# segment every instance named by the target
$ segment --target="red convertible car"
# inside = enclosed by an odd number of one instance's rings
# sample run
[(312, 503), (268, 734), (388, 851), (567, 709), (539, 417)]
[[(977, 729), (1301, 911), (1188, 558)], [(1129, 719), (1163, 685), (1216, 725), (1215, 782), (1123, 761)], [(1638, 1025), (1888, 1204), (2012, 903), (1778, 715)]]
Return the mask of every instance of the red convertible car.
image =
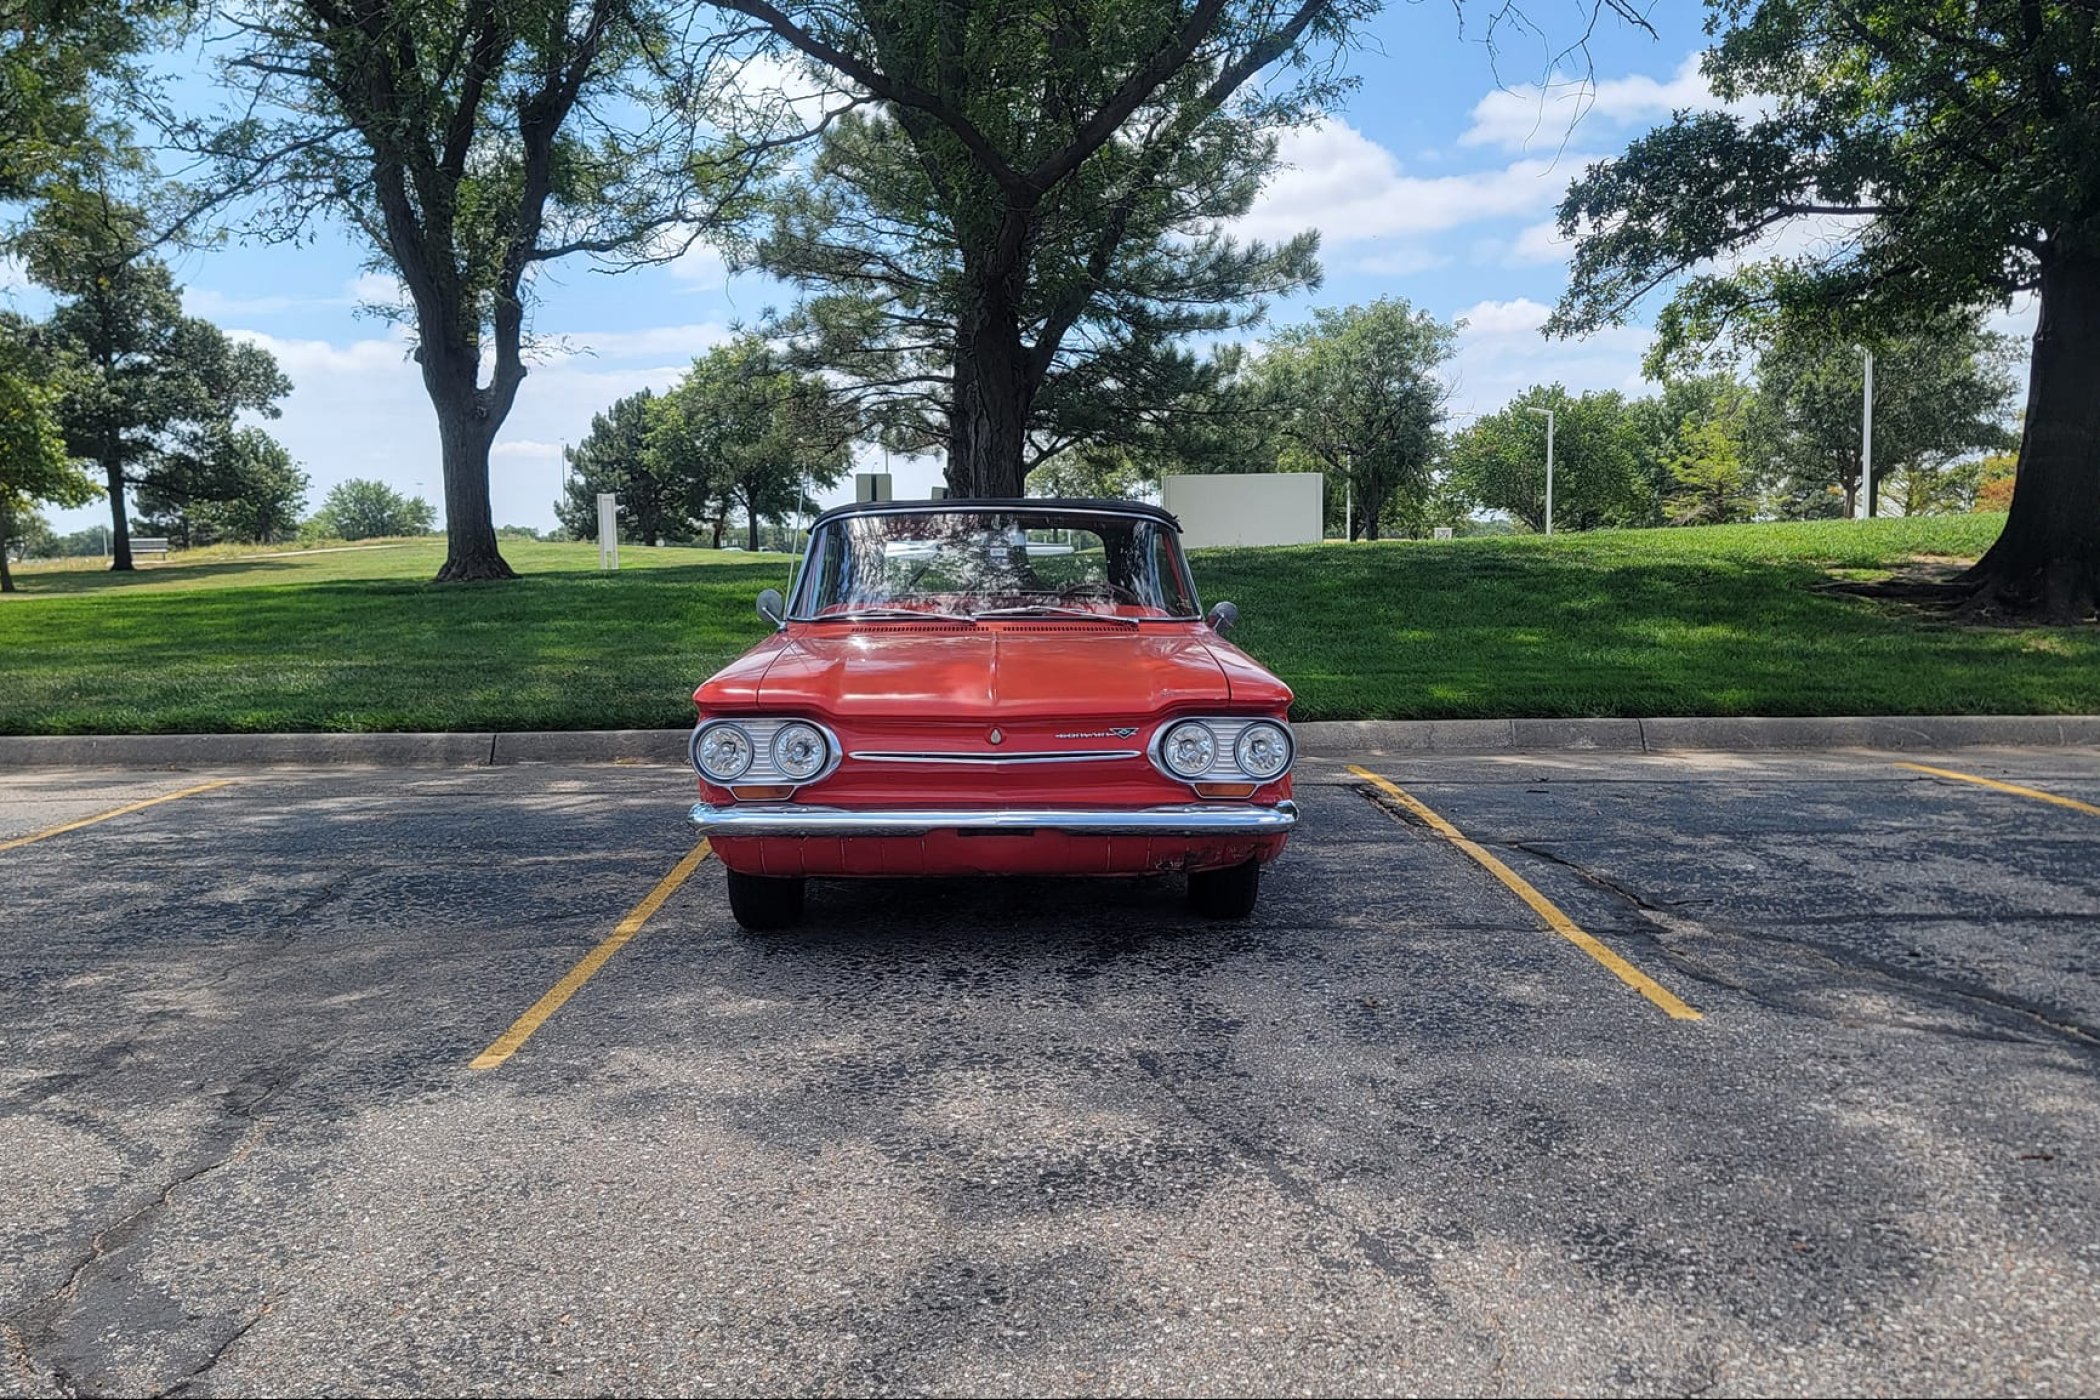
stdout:
[(1213, 918), (1243, 918), (1255, 907), (1261, 866), (1279, 854), (1299, 814), (1291, 798), (1290, 690), (1221, 634), (1238, 616), (1229, 602), (1201, 612), (1171, 514), (1146, 504), (1073, 500), (946, 500), (841, 506), (817, 517), (788, 601), (768, 588), (757, 605), (777, 631), (699, 687), (690, 753), (703, 796), (690, 815), (726, 869), (732, 914), (748, 930), (782, 929), (801, 917), (805, 879), (1002, 874), (1132, 876), (1184, 871), (1191, 908)]

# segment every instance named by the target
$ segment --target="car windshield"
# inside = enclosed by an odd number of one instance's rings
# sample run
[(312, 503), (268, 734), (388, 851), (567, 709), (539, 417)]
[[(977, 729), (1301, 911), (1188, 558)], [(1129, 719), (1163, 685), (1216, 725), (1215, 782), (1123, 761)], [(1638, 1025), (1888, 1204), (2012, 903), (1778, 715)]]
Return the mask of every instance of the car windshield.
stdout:
[(1196, 601), (1172, 526), (1151, 517), (1100, 512), (936, 510), (886, 511), (833, 518), (815, 532), (797, 585), (793, 616), (806, 621), (903, 612), (965, 617), (1068, 614), (1129, 619), (1196, 617)]

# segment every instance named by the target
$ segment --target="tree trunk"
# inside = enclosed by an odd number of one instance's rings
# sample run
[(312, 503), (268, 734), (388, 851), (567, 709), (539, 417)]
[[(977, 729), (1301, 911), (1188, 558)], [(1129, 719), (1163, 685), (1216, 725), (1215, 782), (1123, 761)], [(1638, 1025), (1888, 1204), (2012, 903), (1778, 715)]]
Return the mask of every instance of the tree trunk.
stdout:
[(124, 497), (124, 479), (121, 463), (115, 460), (114, 450), (109, 450), (104, 459), (108, 498), (111, 504), (113, 520), (111, 570), (127, 572), (135, 570)]
[(17, 591), (9, 569), (7, 557), (8, 552), (7, 517), (5, 510), (0, 508), (0, 593), (11, 593)]
[(712, 533), (712, 548), (718, 551), (722, 549), (726, 526), (726, 513), (716, 515), (711, 519)]
[(2030, 370), (2030, 387), (2014, 490), (2006, 524), (1998, 540), (1961, 581), (1977, 586), (1974, 604), (2036, 614), (2058, 622), (2082, 621), (2100, 607), (2100, 252), (2054, 248), (2044, 261)]
[(757, 489), (755, 485), (746, 493), (747, 523), (747, 551), (755, 553), (759, 547), (760, 522), (757, 498)]
[(431, 395), (439, 421), (449, 553), (435, 580), (439, 582), (465, 582), (510, 579), (517, 576), (501, 555), (493, 523), (489, 487), (489, 454), (495, 427), (479, 414), (478, 396), (470, 389), (466, 394)]
[(984, 293), (976, 310), (959, 329), (950, 418), (950, 448), (946, 476), (950, 494), (960, 497), (1018, 498), (1024, 494), (1026, 433), (1034, 391), (1017, 313), (1003, 290)]

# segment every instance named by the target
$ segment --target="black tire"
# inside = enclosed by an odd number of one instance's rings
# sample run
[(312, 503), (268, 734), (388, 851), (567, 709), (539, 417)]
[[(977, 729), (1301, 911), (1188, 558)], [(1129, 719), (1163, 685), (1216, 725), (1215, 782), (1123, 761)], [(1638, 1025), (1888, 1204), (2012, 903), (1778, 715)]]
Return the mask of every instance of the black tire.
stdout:
[(805, 879), (756, 876), (729, 870), (726, 874), (731, 911), (738, 924), (748, 931), (763, 932), (789, 928), (799, 922), (803, 910)]
[(1187, 885), (1188, 905), (1192, 912), (1206, 918), (1221, 920), (1243, 920), (1251, 914), (1256, 904), (1259, 890), (1260, 868), (1258, 861), (1250, 859), (1242, 864), (1224, 869), (1195, 873), (1188, 876)]

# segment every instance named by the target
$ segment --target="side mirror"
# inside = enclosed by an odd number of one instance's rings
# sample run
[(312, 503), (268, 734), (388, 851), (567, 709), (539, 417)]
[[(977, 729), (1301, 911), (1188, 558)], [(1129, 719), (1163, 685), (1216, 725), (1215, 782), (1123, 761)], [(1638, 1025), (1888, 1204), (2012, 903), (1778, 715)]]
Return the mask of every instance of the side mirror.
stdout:
[(785, 626), (785, 601), (779, 590), (768, 587), (757, 596), (756, 607), (759, 615), (779, 629)]
[(1219, 601), (1209, 612), (1206, 618), (1207, 624), (1215, 631), (1222, 635), (1239, 622), (1239, 611), (1235, 605), (1228, 601)]

